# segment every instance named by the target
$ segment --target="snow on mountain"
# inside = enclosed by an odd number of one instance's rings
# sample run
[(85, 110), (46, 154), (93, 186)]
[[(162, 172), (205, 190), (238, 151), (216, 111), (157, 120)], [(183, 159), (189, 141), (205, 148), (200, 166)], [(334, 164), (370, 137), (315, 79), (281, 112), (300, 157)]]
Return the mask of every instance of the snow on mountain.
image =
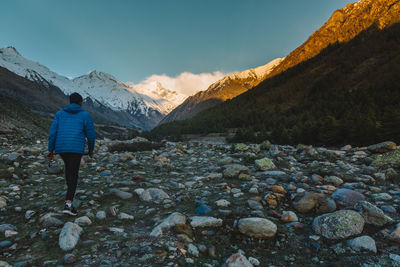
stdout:
[(130, 85), (131, 90), (140, 93), (147, 95), (153, 99), (156, 100), (160, 109), (160, 112), (166, 114), (173, 110), (177, 106), (183, 102), (187, 97), (186, 95), (179, 93), (175, 91), (164, 88), (160, 82), (155, 81), (150, 84), (145, 85), (141, 84), (135, 85)]
[(209, 89), (208, 90), (215, 88), (217, 88), (228, 80), (244, 80), (248, 79), (256, 81), (260, 81), (264, 80), (267, 75), (285, 58), (277, 58), (264, 65), (258, 67), (227, 75), (225, 77), (211, 85)]
[(30, 80), (40, 82), (44, 84), (50, 83), (60, 88), (65, 94), (69, 94), (73, 92), (79, 92), (84, 98), (89, 97), (115, 110), (126, 110), (133, 114), (137, 114), (149, 116), (149, 112), (160, 112), (162, 114), (166, 114), (178, 104), (184, 100), (182, 96), (161, 87), (152, 88), (149, 93), (149, 89), (132, 86), (119, 81), (111, 75), (104, 72), (93, 71), (87, 74), (71, 80), (50, 70), (39, 63), (27, 59), (20, 55), (14, 47), (0, 48), (0, 66), (4, 67), (20, 76), (24, 77)]

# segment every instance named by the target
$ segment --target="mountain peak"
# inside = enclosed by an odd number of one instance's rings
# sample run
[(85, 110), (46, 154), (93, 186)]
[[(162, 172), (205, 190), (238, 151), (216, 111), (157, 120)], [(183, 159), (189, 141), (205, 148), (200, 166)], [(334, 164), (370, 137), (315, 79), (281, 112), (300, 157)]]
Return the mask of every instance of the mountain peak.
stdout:
[(7, 46), (9, 47), (3, 48), (0, 49), (0, 53), (8, 55), (16, 55), (21, 56), (19, 52), (17, 51), (15, 47), (11, 46)]

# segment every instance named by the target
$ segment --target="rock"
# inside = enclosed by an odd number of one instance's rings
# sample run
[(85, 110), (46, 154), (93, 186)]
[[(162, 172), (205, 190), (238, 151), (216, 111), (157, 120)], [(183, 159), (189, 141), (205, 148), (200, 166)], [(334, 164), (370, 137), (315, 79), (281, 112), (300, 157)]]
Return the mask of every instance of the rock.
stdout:
[(157, 188), (150, 188), (143, 190), (143, 191), (139, 196), (142, 201), (149, 202), (160, 203), (165, 199), (170, 199), (169, 195), (162, 190)]
[(121, 212), (118, 214), (118, 218), (124, 220), (133, 220), (134, 218), (135, 217), (131, 215), (123, 212)]
[(19, 157), (20, 159), (20, 154), (16, 152), (13, 152), (9, 154), (7, 158), (9, 161), (14, 161), (18, 159)]
[(282, 179), (288, 177), (288, 176), (285, 172), (281, 171), (266, 171), (264, 172), (265, 176), (274, 178), (278, 179)]
[(260, 265), (260, 261), (258, 259), (251, 257), (249, 257), (248, 260), (253, 266), (259, 266)]
[(384, 205), (379, 208), (386, 214), (390, 214), (388, 215), (395, 216), (397, 213), (396, 208), (391, 205)]
[(244, 173), (248, 173), (249, 171), (249, 169), (245, 166), (238, 164), (230, 164), (225, 166), (225, 171), (224, 169), (223, 176), (226, 178), (235, 178), (239, 176), (239, 174)]
[(104, 220), (106, 217), (106, 212), (104, 211), (98, 211), (96, 214), (96, 218), (99, 220)]
[(375, 253), (377, 253), (377, 250), (376, 245), (374, 239), (369, 236), (361, 236), (347, 241), (347, 245), (352, 248), (359, 251), (362, 250), (369, 251)]
[(186, 216), (178, 212), (174, 212), (165, 219), (158, 225), (154, 228), (150, 234), (150, 236), (157, 237), (161, 236), (163, 234), (163, 230), (168, 229), (175, 226), (176, 225), (181, 224), (185, 224), (186, 222)]
[(385, 153), (390, 151), (396, 149), (396, 145), (394, 142), (390, 141), (385, 141), (387, 142), (384, 142), (368, 146), (367, 149), (372, 152), (375, 153)]
[(195, 209), (195, 213), (202, 215), (204, 215), (210, 213), (212, 210), (213, 209), (209, 206), (204, 204), (199, 206)]
[(73, 254), (69, 254), (71, 253), (64, 255), (63, 260), (65, 264), (70, 264), (75, 263), (76, 259), (75, 255)]
[(83, 230), (80, 226), (76, 224), (71, 222), (67, 222), (62, 229), (59, 236), (59, 245), (62, 250), (66, 251), (71, 250), (75, 247), (79, 240), (80, 235)]
[(233, 160), (233, 158), (231, 157), (225, 157), (217, 162), (221, 165), (223, 165), (232, 164)]
[(332, 184), (336, 186), (341, 186), (339, 185), (343, 184), (343, 180), (336, 176), (329, 176), (324, 179), (324, 183), (328, 184)]
[(5, 199), (1, 197), (0, 198), (0, 209), (3, 208), (5, 208), (7, 206), (7, 202), (6, 199)]
[(195, 245), (191, 244), (189, 244), (188, 247), (188, 253), (196, 257), (199, 257), (199, 253), (200, 254), (198, 249)]
[(267, 140), (263, 141), (260, 145), (260, 149), (265, 150), (269, 150), (272, 144), (271, 143), (269, 140)]
[(176, 224), (173, 228), (176, 233), (178, 233), (185, 234), (183, 235), (190, 237), (188, 238), (193, 238), (193, 230), (190, 225), (184, 224)]
[(294, 212), (290, 211), (283, 211), (282, 213), (281, 220), (286, 223), (287, 222), (296, 222), (298, 221), (298, 217), (297, 216)]
[(250, 208), (256, 210), (263, 210), (263, 207), (261, 203), (255, 200), (248, 200), (247, 202)]
[(392, 223), (393, 219), (386, 215), (385, 215), (383, 211), (374, 205), (366, 201), (361, 201), (357, 206), (357, 211), (359, 211), (367, 224), (371, 224), (377, 226), (382, 226), (388, 223)]
[(354, 211), (350, 210), (340, 210), (335, 212), (322, 215), (315, 218), (312, 224), (313, 229), (316, 234), (321, 235), (328, 239), (344, 239), (348, 237), (360, 234), (363, 230), (365, 222), (362, 216), (358, 213)]
[(261, 158), (263, 159), (255, 160), (255, 165), (257, 169), (257, 170), (264, 171), (275, 169), (276, 167), (272, 160), (268, 158)]
[(390, 240), (395, 242), (400, 243), (400, 223), (398, 224), (397, 224), (393, 232), (390, 234), (389, 239)]
[(15, 225), (7, 224), (1, 224), (0, 227), (0, 232), (3, 233), (7, 230), (10, 230), (17, 231), (17, 227), (13, 226)]
[(5, 237), (7, 238), (18, 234), (18, 232), (13, 230), (6, 230), (4, 233)]
[(49, 166), (47, 170), (47, 173), (50, 174), (59, 174), (63, 173), (63, 166), (58, 164), (54, 164), (54, 165)]
[(389, 257), (393, 262), (392, 266), (396, 267), (400, 266), (400, 255), (394, 254), (390, 253), (392, 254), (389, 254)]
[(81, 216), (83, 217), (80, 217), (76, 219), (75, 220), (74, 222), (79, 225), (82, 226), (87, 225), (91, 225), (92, 223), (92, 222), (89, 217), (85, 216)]
[(218, 200), (214, 203), (219, 207), (228, 207), (230, 204), (230, 202), (224, 199), (219, 199), (221, 200)]
[(272, 237), (276, 234), (277, 230), (277, 226), (271, 221), (267, 219), (254, 217), (252, 218), (244, 218), (239, 220), (238, 224), (239, 230), (241, 233), (251, 237), (260, 238), (265, 238)]
[(361, 201), (365, 200), (365, 196), (362, 194), (356, 191), (349, 189), (344, 188), (336, 190), (332, 195), (332, 198), (335, 200), (337, 204), (342, 206), (345, 207), (354, 207)]
[(388, 201), (392, 199), (392, 196), (387, 193), (378, 193), (376, 194), (372, 194), (372, 198), (377, 201)]
[(234, 145), (234, 151), (237, 152), (243, 152), (248, 150), (249, 148), (246, 144), (242, 143), (238, 143)]
[(253, 266), (247, 259), (244, 255), (237, 253), (232, 255), (226, 260), (225, 265), (228, 267), (253, 267)]
[(324, 195), (324, 197), (322, 198), (318, 198), (318, 201), (316, 205), (315, 210), (317, 214), (322, 214), (332, 212), (336, 210), (336, 205), (335, 201), (331, 198)]
[(133, 196), (133, 194), (128, 192), (125, 192), (121, 190), (113, 188), (113, 189), (110, 190), (110, 193), (120, 198), (125, 200), (128, 199), (132, 198)]
[(310, 212), (314, 210), (318, 213), (324, 213), (331, 212), (335, 210), (336, 210), (336, 205), (334, 201), (325, 195), (321, 193), (305, 192), (306, 193), (301, 193), (297, 195), (293, 201), (293, 206), (297, 211), (302, 213), (306, 213)]
[(10, 247), (8, 246), (12, 245), (12, 242), (8, 240), (2, 240), (4, 241), (0, 241), (0, 248)]
[(194, 216), (189, 218), (191, 220), (190, 224), (193, 228), (200, 227), (218, 227), (222, 226), (223, 221), (222, 219), (206, 216)]
[(36, 212), (32, 210), (27, 210), (29, 211), (26, 211), (25, 215), (25, 219), (28, 220), (33, 217), (36, 213)]
[(56, 227), (64, 225), (64, 222), (57, 218), (56, 217), (60, 215), (56, 213), (48, 213), (44, 215), (39, 219), (39, 221), (43, 227), (51, 227), (55, 226)]

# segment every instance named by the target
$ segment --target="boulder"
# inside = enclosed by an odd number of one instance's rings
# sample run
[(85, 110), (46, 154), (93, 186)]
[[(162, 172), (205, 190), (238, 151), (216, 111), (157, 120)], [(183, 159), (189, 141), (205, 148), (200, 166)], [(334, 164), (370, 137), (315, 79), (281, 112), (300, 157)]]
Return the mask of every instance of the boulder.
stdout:
[(230, 267), (253, 267), (253, 266), (247, 259), (244, 255), (237, 253), (232, 255), (226, 260), (225, 265), (225, 266)]
[(397, 224), (395, 228), (391, 234), (389, 236), (389, 240), (399, 243), (400, 243), (400, 223), (398, 224)]
[(162, 235), (164, 230), (175, 226), (176, 225), (181, 224), (185, 224), (186, 222), (186, 216), (178, 212), (175, 212), (170, 215), (154, 228), (150, 234), (150, 236), (157, 237), (161, 236)]
[(251, 237), (258, 238), (267, 238), (275, 236), (275, 235), (277, 231), (277, 226), (271, 221), (267, 219), (255, 217), (251, 218), (244, 218), (239, 220), (238, 224), (239, 230), (241, 233)]
[(293, 201), (293, 207), (299, 212), (303, 213), (307, 213), (315, 210), (316, 212), (320, 214), (325, 213), (332, 212), (336, 210), (336, 204), (331, 198), (324, 194), (320, 193), (308, 192), (304, 192), (306, 193), (301, 193), (297, 195)]
[(370, 152), (377, 153), (385, 153), (390, 151), (396, 149), (396, 143), (395, 143), (391, 141), (388, 141), (384, 142), (368, 146), (367, 148)]
[(257, 170), (264, 171), (275, 169), (276, 167), (272, 160), (268, 158), (263, 158), (261, 159), (255, 160), (255, 165)]
[(335, 200), (338, 205), (345, 207), (354, 207), (361, 201), (365, 200), (365, 196), (362, 194), (356, 191), (350, 189), (342, 188), (337, 190), (332, 194), (332, 198)]
[(283, 211), (282, 213), (281, 220), (286, 223), (287, 222), (297, 222), (298, 220), (298, 218), (296, 214), (292, 211)]
[(393, 221), (393, 219), (386, 215), (384, 213), (381, 209), (370, 203), (366, 201), (361, 201), (357, 206), (357, 210), (360, 212), (364, 219), (367, 224), (371, 224), (377, 226), (382, 226), (386, 224), (394, 222)]
[(71, 222), (67, 222), (62, 229), (59, 236), (59, 245), (61, 249), (65, 251), (72, 250), (77, 244), (79, 240), (80, 235), (83, 230), (79, 225)]
[(347, 241), (347, 245), (355, 250), (359, 251), (363, 250), (375, 253), (377, 253), (377, 250), (376, 245), (374, 239), (369, 236), (361, 236)]
[(223, 176), (226, 178), (235, 178), (239, 176), (239, 174), (244, 173), (249, 173), (249, 169), (246, 166), (238, 164), (228, 164), (230, 165), (225, 165), (225, 169), (223, 173)]
[(335, 212), (322, 215), (315, 218), (312, 224), (312, 227), (315, 233), (323, 236), (328, 239), (332, 239), (336, 240), (340, 239), (344, 239), (355, 235), (359, 235), (363, 230), (365, 222), (364, 218), (357, 212), (352, 210), (340, 210)]
[(114, 188), (110, 190), (110, 193), (120, 198), (125, 200), (128, 199), (132, 198), (133, 196), (133, 194), (128, 192), (123, 191), (115, 188)]
[(74, 220), (76, 221), (73, 221), (77, 224), (81, 226), (87, 225), (91, 225), (92, 223), (92, 222), (88, 216), (84, 216), (80, 217)]
[(61, 220), (57, 218), (61, 214), (53, 213), (48, 213), (44, 215), (39, 219), (39, 221), (43, 226), (44, 227), (58, 227), (64, 225), (64, 222)]
[(170, 199), (169, 195), (162, 190), (157, 188), (149, 188), (142, 191), (139, 196), (142, 201), (149, 202), (160, 203), (165, 199)]

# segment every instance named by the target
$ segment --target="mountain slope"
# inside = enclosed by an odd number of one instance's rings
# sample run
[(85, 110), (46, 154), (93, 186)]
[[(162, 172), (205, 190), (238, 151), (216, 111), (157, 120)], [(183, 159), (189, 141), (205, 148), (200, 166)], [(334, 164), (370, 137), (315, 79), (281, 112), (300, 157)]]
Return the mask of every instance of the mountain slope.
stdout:
[[(0, 95), (10, 98), (18, 102), (36, 112), (45, 115), (49, 115), (54, 113), (64, 106), (68, 105), (68, 97), (57, 87), (50, 84), (34, 82), (18, 75), (4, 68), (0, 67)], [(141, 123), (125, 111), (115, 111), (89, 98), (84, 101), (83, 106), (93, 117), (96, 123), (109, 124), (115, 124), (117, 120), (119, 125), (130, 126)], [(43, 79), (39, 76), (37, 77)]]
[(268, 77), (273, 76), (317, 55), (326, 47), (337, 42), (346, 42), (352, 39), (360, 33), (375, 24), (380, 29), (387, 27), (399, 21), (400, 7), (400, 0), (361, 0), (357, 2), (348, 4), (342, 9), (336, 10), (325, 24), (315, 32), (299, 47), (292, 52), (272, 71)]
[[(389, 139), (399, 142), (400, 130), (400, 82), (399, 78), (400, 68), (400, 24), (396, 23), (391, 26), (382, 27), (379, 22), (387, 18), (377, 18), (377, 22), (350, 41), (333, 44), (324, 49), (316, 56), (264, 81), (254, 88), (239, 96), (202, 113), (189, 120), (162, 125), (153, 130), (154, 135), (179, 135), (185, 133), (204, 133), (225, 131), (230, 128), (240, 128), (236, 140), (261, 140), (267, 138), (280, 143), (309, 143), (329, 145), (349, 143), (361, 145)], [(394, 21), (400, 21), (400, 11), (396, 17), (391, 17), (389, 25)], [(392, 8), (398, 9), (398, 1)], [(387, 5), (391, 5), (393, 1), (386, 1)]]
[(283, 59), (278, 58), (265, 65), (252, 69), (228, 75), (209, 86), (207, 90), (199, 92), (196, 94), (187, 98), (182, 104), (177, 107), (163, 119), (160, 123), (161, 124), (177, 120), (183, 120), (192, 117), (198, 113), (226, 100), (234, 97), (246, 91), (255, 86), (265, 79), (265, 78)]
[[(165, 109), (157, 100), (154, 100), (148, 96), (133, 91), (131, 87), (119, 81), (111, 75), (103, 72), (94, 71), (72, 80), (53, 72), (46, 67), (38, 63), (27, 59), (21, 56), (15, 48), (10, 47), (0, 49), (0, 66), (4, 67), (20, 76), (39, 83), (48, 87), (52, 85), (61, 89), (65, 94), (69, 94), (73, 92), (78, 92), (85, 98), (89, 98), (102, 104), (116, 111), (125, 111), (131, 114), (135, 118), (132, 124), (146, 129), (154, 127), (164, 117)], [(119, 123), (118, 118), (113, 122)]]

